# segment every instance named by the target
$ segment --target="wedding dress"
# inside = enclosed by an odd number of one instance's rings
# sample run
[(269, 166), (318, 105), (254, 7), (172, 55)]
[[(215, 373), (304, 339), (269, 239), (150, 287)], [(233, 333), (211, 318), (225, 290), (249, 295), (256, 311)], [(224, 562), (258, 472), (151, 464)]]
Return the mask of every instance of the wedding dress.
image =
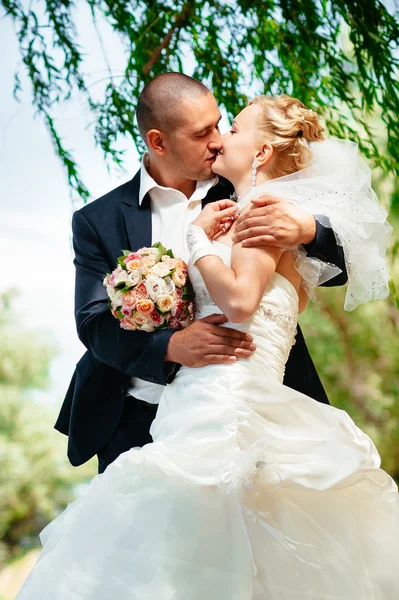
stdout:
[[(356, 426), (346, 412), (318, 402), (282, 385), (285, 364), (295, 337), (298, 313), (298, 297), (295, 289), (285, 277), (276, 274), (264, 295), (260, 307), (248, 323), (225, 325), (252, 333), (258, 350), (248, 359), (239, 359), (235, 364), (180, 369), (173, 383), (165, 388), (151, 432), (155, 442), (123, 454), (100, 475), (93, 479), (86, 494), (72, 504), (41, 533), (43, 552), (17, 598), (23, 600), (393, 600), (399, 597), (399, 566), (398, 489), (392, 478), (380, 468), (380, 457), (371, 439)], [(189, 269), (196, 294), (199, 318), (220, 312), (211, 299), (197, 268)], [(229, 266), (231, 249), (215, 241), (215, 252)]]

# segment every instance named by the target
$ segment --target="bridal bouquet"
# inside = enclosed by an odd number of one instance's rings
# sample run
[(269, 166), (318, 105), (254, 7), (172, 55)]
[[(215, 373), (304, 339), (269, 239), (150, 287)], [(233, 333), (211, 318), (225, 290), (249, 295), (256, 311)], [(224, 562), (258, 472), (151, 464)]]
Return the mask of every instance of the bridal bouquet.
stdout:
[(107, 290), (111, 311), (114, 317), (119, 319), (121, 328), (127, 330), (151, 332), (161, 329), (185, 327), (193, 318), (193, 291), (187, 275), (187, 266), (183, 260), (174, 257), (171, 250), (167, 250), (159, 241), (150, 248), (142, 248), (135, 252), (128, 250), (123, 250), (123, 255), (117, 259), (119, 265), (112, 273), (105, 276), (103, 283)]

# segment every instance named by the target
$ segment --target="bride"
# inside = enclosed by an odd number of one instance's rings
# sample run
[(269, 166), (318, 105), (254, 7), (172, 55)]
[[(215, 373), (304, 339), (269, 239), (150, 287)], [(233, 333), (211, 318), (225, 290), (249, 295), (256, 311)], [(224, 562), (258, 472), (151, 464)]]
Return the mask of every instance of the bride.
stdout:
[[(165, 388), (151, 432), (154, 443), (127, 451), (91, 482), (86, 495), (72, 504), (40, 534), (44, 550), (18, 596), (18, 600), (314, 600), (393, 600), (399, 593), (398, 488), (390, 476), (380, 468), (380, 457), (371, 439), (356, 426), (346, 412), (318, 402), (283, 385), (284, 367), (295, 336), (298, 317), (313, 287), (332, 276), (333, 267), (306, 257), (301, 249), (247, 248), (232, 244), (234, 225), (227, 231), (220, 202), (207, 206), (189, 229), (190, 275), (196, 293), (198, 318), (222, 311), (237, 328), (251, 333), (258, 348), (250, 359), (192, 369), (182, 366), (173, 383)], [(371, 286), (382, 296), (388, 279), (382, 258), (388, 233), (383, 212), (376, 204), (366, 172), (353, 144), (336, 140), (323, 141), (317, 115), (292, 98), (259, 96), (237, 116), (230, 132), (224, 136), (224, 149), (215, 162), (213, 170), (234, 182), (240, 211), (249, 210), (250, 200), (268, 192), (304, 206), (312, 213), (327, 215), (345, 250), (349, 279), (346, 306), (351, 308), (365, 299)], [(365, 237), (371, 239), (366, 261)]]

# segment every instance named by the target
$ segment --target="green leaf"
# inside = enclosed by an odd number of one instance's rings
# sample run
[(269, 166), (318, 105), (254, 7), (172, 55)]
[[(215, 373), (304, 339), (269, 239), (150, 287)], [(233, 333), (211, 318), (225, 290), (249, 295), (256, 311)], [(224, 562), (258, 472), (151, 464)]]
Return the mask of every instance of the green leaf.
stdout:
[(127, 268), (125, 262), (125, 256), (121, 256), (123, 257), (118, 257), (117, 261), (120, 266), (125, 270), (127, 270)]
[(182, 288), (183, 295), (183, 299), (188, 299), (194, 297), (194, 291), (191, 285), (192, 284), (188, 285), (187, 285)]
[(151, 246), (158, 249), (159, 256), (159, 260), (163, 255), (167, 254), (167, 249), (163, 246), (161, 242), (156, 242)]
[(132, 251), (130, 250), (122, 250), (122, 252), (125, 257), (132, 253)]
[(126, 293), (130, 291), (135, 287), (133, 286), (125, 286), (122, 288), (118, 288), (122, 293)]

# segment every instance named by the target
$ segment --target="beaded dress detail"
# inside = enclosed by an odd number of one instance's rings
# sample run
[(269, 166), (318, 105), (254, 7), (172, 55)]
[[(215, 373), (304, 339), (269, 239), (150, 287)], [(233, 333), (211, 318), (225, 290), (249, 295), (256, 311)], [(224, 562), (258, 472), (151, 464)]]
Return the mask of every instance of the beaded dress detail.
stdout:
[[(371, 439), (361, 431), (344, 411), (320, 403), (283, 385), (284, 367), (295, 337), (298, 314), (298, 297), (295, 289), (283, 276), (275, 275), (257, 311), (247, 323), (224, 325), (251, 332), (258, 349), (249, 359), (239, 359), (235, 364), (180, 369), (173, 383), (165, 388), (151, 432), (154, 443), (125, 452), (101, 475), (94, 478), (84, 496), (77, 500), (40, 534), (44, 549), (17, 600), (315, 600), (392, 600), (398, 597), (399, 568), (398, 493), (394, 480), (380, 468), (380, 457)], [(198, 270), (190, 266), (190, 275), (197, 297), (197, 318), (220, 312), (208, 294)], [(229, 266), (231, 250), (215, 242), (215, 252)]]

